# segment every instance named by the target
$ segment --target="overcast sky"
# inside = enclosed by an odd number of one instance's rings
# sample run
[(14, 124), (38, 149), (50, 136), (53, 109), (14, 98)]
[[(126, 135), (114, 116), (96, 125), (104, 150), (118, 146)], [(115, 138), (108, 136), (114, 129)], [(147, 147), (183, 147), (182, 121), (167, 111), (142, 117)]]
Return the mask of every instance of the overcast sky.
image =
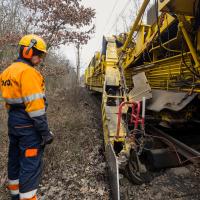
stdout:
[[(82, 2), (84, 6), (94, 8), (96, 11), (96, 16), (94, 20), (94, 21), (96, 28), (95, 32), (92, 37), (92, 38), (88, 43), (88, 44), (83, 46), (81, 50), (81, 72), (82, 74), (89, 63), (95, 52), (101, 49), (102, 38), (104, 34), (105, 35), (109, 36), (110, 35), (122, 32), (127, 31), (127, 28), (131, 25), (133, 17), (134, 18), (135, 13), (138, 10), (136, 2), (139, 0), (83, 0)], [(74, 46), (72, 45), (66, 45), (62, 50), (63, 55), (67, 57), (71, 62), (75, 67), (76, 65), (76, 50)]]

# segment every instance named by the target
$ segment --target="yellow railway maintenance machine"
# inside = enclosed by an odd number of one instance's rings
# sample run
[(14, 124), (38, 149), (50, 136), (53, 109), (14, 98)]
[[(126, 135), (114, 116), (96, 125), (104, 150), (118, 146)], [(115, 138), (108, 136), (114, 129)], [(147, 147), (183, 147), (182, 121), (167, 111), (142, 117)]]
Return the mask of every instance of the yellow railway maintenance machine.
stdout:
[(200, 15), (200, 0), (156, 0), (147, 13), (147, 24), (142, 24), (142, 19), (149, 0), (144, 0), (137, 16), (129, 32), (115, 36), (103, 38), (102, 52), (96, 52), (96, 53), (85, 72), (85, 84), (88, 89), (95, 91), (102, 92), (102, 115), (106, 156), (109, 166), (113, 195), (113, 199), (120, 199), (119, 178), (119, 171), (121, 170), (126, 173), (133, 182), (140, 184), (148, 181), (148, 171), (142, 157), (144, 150), (150, 142), (145, 132), (145, 122), (153, 122), (169, 128), (177, 127), (192, 123), (200, 124)]

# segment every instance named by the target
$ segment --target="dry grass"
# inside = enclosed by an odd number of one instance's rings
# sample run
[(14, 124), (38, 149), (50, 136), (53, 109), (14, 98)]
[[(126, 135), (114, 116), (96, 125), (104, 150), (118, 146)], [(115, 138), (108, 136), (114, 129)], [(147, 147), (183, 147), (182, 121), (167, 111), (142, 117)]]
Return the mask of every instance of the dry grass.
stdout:
[(7, 176), (7, 151), (8, 143), (7, 128), (6, 123), (7, 125), (7, 114), (5, 109), (3, 103), (0, 103), (1, 108), (0, 109), (0, 140), (1, 144), (0, 145), (0, 200), (4, 200), (8, 199), (7, 193), (5, 192), (6, 188), (5, 187)]
[[(84, 89), (75, 86), (70, 88), (69, 87), (57, 88), (54, 90), (47, 90), (47, 98), (49, 103), (48, 112), (48, 121), (50, 129), (55, 133), (55, 141), (45, 149), (43, 177), (39, 190), (39, 199), (52, 200), (57, 196), (56, 200), (75, 199), (109, 199), (107, 180), (105, 176), (105, 164), (104, 157), (100, 154), (103, 144), (101, 124), (101, 117), (100, 106), (96, 105), (94, 99), (90, 97)], [(3, 136), (0, 140), (4, 142), (0, 149), (2, 155), (0, 159), (1, 175), (0, 177), (6, 177), (7, 147), (8, 140), (6, 130), (6, 112), (2, 111), (0, 118), (4, 128), (0, 130)], [(1, 189), (0, 200), (7, 200), (8, 198), (4, 185)]]
[[(73, 90), (65, 89), (58, 91), (52, 95), (49, 95), (49, 108), (48, 113), (50, 128), (54, 131), (56, 136), (53, 144), (47, 148), (44, 161), (45, 165), (44, 170), (44, 177), (40, 193), (47, 193), (48, 198), (50, 199), (49, 189), (46, 185), (54, 184), (56, 188), (59, 188), (60, 199), (80, 199), (85, 197), (85, 199), (94, 199), (98, 197), (97, 199), (108, 199), (109, 197), (107, 181), (105, 177), (105, 164), (104, 157), (99, 153), (103, 145), (101, 123), (101, 116), (100, 109), (84, 90), (83, 88), (74, 88)], [(55, 185), (55, 178), (58, 182), (62, 179), (63, 189), (61, 189), (57, 182)], [(85, 193), (81, 193), (80, 188), (84, 185), (81, 181), (86, 180), (86, 185), (82, 188)], [(100, 190), (101, 194), (98, 193), (99, 188), (104, 188)]]

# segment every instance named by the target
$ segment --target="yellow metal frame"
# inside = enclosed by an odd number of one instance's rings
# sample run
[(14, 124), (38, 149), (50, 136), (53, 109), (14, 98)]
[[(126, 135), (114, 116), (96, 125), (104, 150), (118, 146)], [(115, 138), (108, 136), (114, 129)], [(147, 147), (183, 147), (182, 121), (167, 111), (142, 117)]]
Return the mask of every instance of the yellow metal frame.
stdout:
[[(166, 31), (171, 24), (175, 23), (176, 19), (167, 13), (162, 13), (159, 17), (159, 28), (157, 23), (150, 26), (143, 24), (139, 25), (139, 20), (134, 24), (124, 45), (120, 54), (126, 55), (123, 61), (122, 66), (123, 66), (127, 84), (129, 88), (132, 87), (132, 81), (131, 77), (135, 74), (141, 71), (145, 71), (146, 75), (151, 87), (155, 89), (173, 90), (180, 91), (188, 91), (199, 92), (200, 88), (191, 87), (193, 88), (176, 86), (175, 82), (182, 77), (186, 79), (193, 78), (193, 85), (196, 85), (200, 82), (194, 78), (194, 76), (185, 64), (190, 67), (192, 67), (198, 74), (200, 71), (200, 59), (199, 55), (194, 47), (194, 45), (187, 30), (188, 28), (188, 24), (190, 25), (192, 20), (192, 16), (186, 16), (178, 15), (178, 26), (177, 33), (176, 37), (169, 40), (163, 43), (162, 46), (154, 44), (154, 41), (158, 40), (159, 35), (158, 34), (159, 29), (161, 35)], [(149, 51), (154, 56), (151, 62), (145, 64), (154, 66), (147, 69), (143, 68), (140, 70), (137, 69), (137, 62), (142, 56), (145, 51)], [(187, 53), (181, 51), (181, 49), (176, 49), (168, 48), (168, 46), (172, 46), (177, 47), (181, 41), (181, 34), (189, 50)], [(176, 55), (166, 58), (159, 58), (159, 52), (164, 49), (175, 54)], [(133, 43), (132, 36), (134, 31), (137, 31), (137, 38), (134, 42), (136, 44), (129, 45)], [(172, 3), (172, 1), (165, 1), (165, 4)], [(185, 8), (185, 12), (187, 12), (187, 8)], [(177, 0), (176, 3), (180, 3)], [(182, 8), (182, 13), (184, 10)], [(185, 0), (182, 3), (184, 4)]]
[[(189, 33), (192, 25), (193, 16), (186, 16), (191, 13), (191, 7), (187, 6), (189, 1), (187, 0), (167, 0), (159, 1), (159, 10), (161, 13), (155, 23), (151, 25), (146, 25), (141, 23), (141, 19), (150, 0), (144, 0), (134, 23), (129, 32), (119, 36), (111, 37), (106, 37), (107, 44), (106, 55), (95, 54), (95, 55), (85, 72), (85, 83), (88, 88), (97, 91), (102, 92), (102, 117), (104, 132), (104, 137), (105, 145), (116, 142), (123, 142), (123, 151), (128, 152), (132, 144), (126, 138), (127, 134), (125, 130), (120, 130), (120, 137), (116, 139), (116, 126), (115, 129), (110, 128), (109, 123), (116, 118), (116, 113), (108, 113), (107, 108), (107, 104), (108, 98), (122, 98), (126, 99), (126, 94), (113, 96), (109, 96), (106, 91), (106, 86), (109, 84), (116, 87), (122, 86), (122, 78), (125, 77), (125, 83), (130, 90), (133, 86), (132, 76), (144, 71), (148, 81), (152, 89), (168, 90), (172, 90), (177, 92), (200, 93), (200, 80), (196, 78), (192, 71), (193, 70), (198, 73), (200, 73), (200, 56), (195, 47)], [(177, 26), (177, 35), (163, 42), (159, 40), (173, 24)], [(138, 64), (145, 52), (152, 55), (152, 59), (147, 62), (144, 62), (142, 65)], [(124, 44), (121, 48), (117, 48), (115, 42), (116, 39)], [(192, 80), (191, 86), (182, 85), (182, 81)], [(174, 9), (177, 17), (172, 16), (169, 11), (169, 6)], [(170, 116), (165, 113), (161, 113), (163, 119), (168, 120)], [(188, 47), (180, 48), (180, 44), (183, 40)], [(170, 55), (162, 55), (162, 52), (166, 52)], [(200, 28), (197, 36), (200, 38)], [(133, 38), (133, 35), (137, 35), (137, 39)]]

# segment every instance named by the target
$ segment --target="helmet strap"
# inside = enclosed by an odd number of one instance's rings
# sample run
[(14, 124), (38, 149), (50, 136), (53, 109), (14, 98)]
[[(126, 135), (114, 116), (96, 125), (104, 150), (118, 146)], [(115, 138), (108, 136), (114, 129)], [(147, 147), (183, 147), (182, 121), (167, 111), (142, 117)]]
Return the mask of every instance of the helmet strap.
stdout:
[(27, 54), (28, 56), (30, 49), (31, 51), (32, 47), (34, 47), (37, 43), (38, 42), (34, 39), (31, 39), (31, 41), (27, 49), (26, 50), (25, 54)]

